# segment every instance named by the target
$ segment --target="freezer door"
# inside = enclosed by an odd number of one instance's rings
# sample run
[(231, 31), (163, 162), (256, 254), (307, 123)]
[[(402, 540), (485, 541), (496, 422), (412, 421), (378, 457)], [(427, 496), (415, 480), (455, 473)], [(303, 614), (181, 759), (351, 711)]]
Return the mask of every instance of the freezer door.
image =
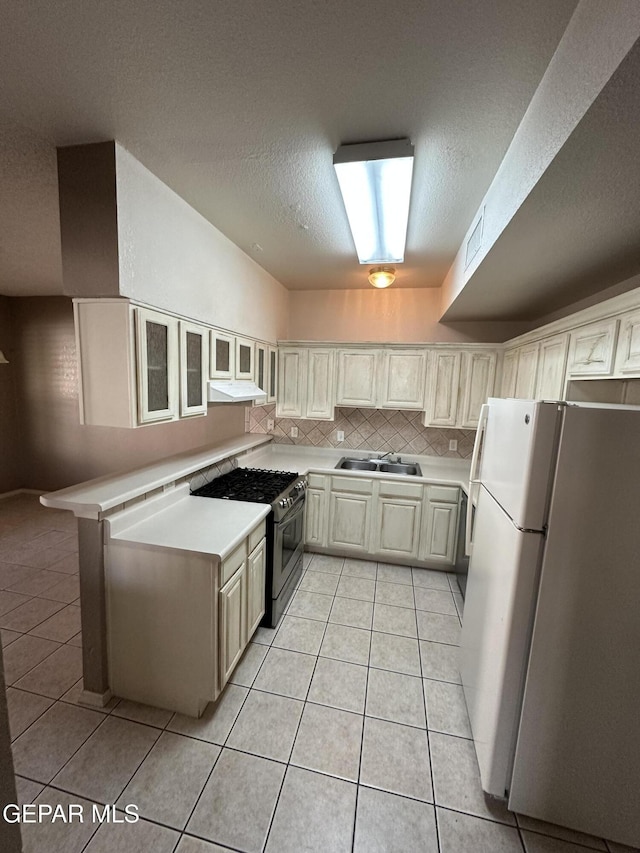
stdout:
[(490, 398), (479, 472), (479, 479), (518, 527), (525, 530), (542, 530), (545, 525), (562, 410), (556, 403)]
[(467, 584), (460, 651), (461, 677), (477, 754), (483, 789), (490, 794), (504, 798), (510, 775), (534, 611), (543, 536), (538, 533), (526, 533), (519, 530), (485, 489), (480, 487), (475, 518), (474, 539)]
[(518, 737), (509, 807), (522, 813), (640, 848), (640, 566), (640, 529), (638, 508), (640, 488), (640, 411), (568, 407), (559, 447), (557, 472), (551, 506), (520, 730)]

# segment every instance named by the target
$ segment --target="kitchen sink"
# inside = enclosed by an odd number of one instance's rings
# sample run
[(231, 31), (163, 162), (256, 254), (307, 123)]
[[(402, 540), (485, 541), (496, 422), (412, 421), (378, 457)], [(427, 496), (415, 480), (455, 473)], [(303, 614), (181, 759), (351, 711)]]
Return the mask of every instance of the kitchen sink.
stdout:
[(342, 469), (355, 470), (374, 471), (378, 470), (378, 466), (375, 462), (366, 460), (342, 458), (336, 467)]
[(382, 463), (379, 467), (379, 472), (393, 473), (417, 476), (421, 476), (421, 470), (418, 464), (402, 463)]
[(422, 473), (420, 467), (417, 463), (404, 463), (398, 460), (397, 462), (389, 462), (377, 459), (365, 459), (342, 457), (336, 465), (336, 469), (348, 470), (373, 471), (411, 476), (421, 476)]

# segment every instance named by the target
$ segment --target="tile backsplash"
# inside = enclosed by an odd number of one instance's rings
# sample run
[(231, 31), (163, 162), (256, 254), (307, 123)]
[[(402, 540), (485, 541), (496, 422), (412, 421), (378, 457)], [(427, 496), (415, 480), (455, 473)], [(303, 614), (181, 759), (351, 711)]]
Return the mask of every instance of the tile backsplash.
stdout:
[[(334, 421), (305, 419), (275, 418), (275, 404), (245, 409), (245, 432), (267, 434), (267, 420), (274, 419), (274, 428), (271, 432), (276, 443), (377, 451), (459, 458), (471, 458), (475, 434), (474, 430), (428, 428), (421, 424), (421, 412), (372, 409), (336, 408)], [(449, 439), (455, 439), (459, 442), (457, 451), (449, 451)], [(298, 427), (298, 436), (292, 439), (290, 432), (292, 427)], [(344, 430), (344, 441), (338, 442), (336, 433)]]

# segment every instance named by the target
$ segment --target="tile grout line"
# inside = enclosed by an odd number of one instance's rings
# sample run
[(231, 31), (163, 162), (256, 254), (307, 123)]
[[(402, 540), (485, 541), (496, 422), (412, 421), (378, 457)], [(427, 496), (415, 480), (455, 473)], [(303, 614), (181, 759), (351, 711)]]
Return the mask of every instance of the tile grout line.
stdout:
[[(326, 621), (315, 662), (311, 676), (303, 702), (303, 707), (296, 728), (287, 760), (286, 767), (274, 806), (261, 850), (264, 851), (268, 845), (269, 839), (288, 772), (290, 766), (297, 766), (290, 763), (293, 753), (307, 703), (309, 693), (320, 655), (319, 654), (329, 623), (329, 619), (333, 606), (332, 602)], [(313, 556), (302, 575), (294, 592), (294, 596), (299, 589), (302, 581), (313, 562)], [(282, 624), (288, 614), (290, 606), (294, 598), (293, 594), (281, 619)], [(337, 578), (341, 577), (344, 564), (344, 559), (343, 557), (342, 566)], [(275, 640), (280, 628), (279, 626), (273, 639)], [(334, 592), (333, 601), (335, 601), (336, 596)], [(336, 590), (339, 583), (336, 586)]]
[[(365, 683), (363, 718), (358, 769), (354, 818), (352, 836), (351, 853), (355, 852), (355, 845), (357, 825), (357, 819), (361, 781), (362, 760), (364, 748), (364, 741), (366, 722), (367, 718), (366, 713), (366, 709), (369, 681), (373, 627), (373, 619), (375, 615), (375, 602), (374, 602), (372, 614), (371, 636), (369, 646)], [(374, 596), (377, 591), (377, 585), (378, 563), (376, 563), (376, 574), (374, 592)]]

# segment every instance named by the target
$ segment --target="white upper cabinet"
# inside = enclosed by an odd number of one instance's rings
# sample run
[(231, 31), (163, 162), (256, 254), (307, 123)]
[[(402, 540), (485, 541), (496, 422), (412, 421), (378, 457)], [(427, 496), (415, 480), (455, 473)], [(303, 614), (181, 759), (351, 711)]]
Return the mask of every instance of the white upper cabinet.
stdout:
[(268, 348), (266, 344), (256, 343), (255, 346), (255, 384), (267, 394), (267, 354)]
[(376, 408), (377, 402), (378, 370), (380, 350), (353, 349), (355, 350), (338, 350), (337, 384), (336, 405), (340, 406)]
[(278, 354), (279, 366), (278, 392), (276, 406), (276, 416), (288, 418), (303, 418), (306, 410), (307, 378), (308, 350), (300, 348), (281, 347)]
[(455, 427), (457, 420), (461, 362), (462, 355), (460, 351), (439, 351), (433, 350), (430, 354), (427, 378), (426, 399), (426, 410), (423, 419), (423, 425), (437, 427)]
[(235, 352), (235, 336), (213, 330), (211, 330), (210, 337), (210, 379), (234, 379)]
[(506, 398), (512, 398), (516, 396), (516, 382), (518, 369), (519, 355), (519, 349), (516, 348), (505, 352), (503, 359), (502, 377), (501, 386), (501, 392), (500, 396)]
[(235, 369), (234, 374), (236, 380), (254, 380), (254, 342), (240, 337), (236, 337), (235, 362)]
[(178, 322), (176, 318), (143, 308), (136, 308), (136, 344), (138, 376), (138, 418), (140, 423), (150, 423), (162, 420), (170, 420), (178, 417)]
[(640, 374), (640, 311), (635, 311), (625, 315), (622, 319), (616, 358), (615, 372), (623, 375)]
[(462, 428), (475, 429), (478, 424), (481, 407), (493, 393), (495, 380), (497, 361), (497, 353), (493, 351), (465, 351), (462, 355), (461, 378), (461, 401), (457, 425)]
[(568, 374), (573, 376), (577, 375), (586, 376), (603, 376), (612, 374), (618, 324), (618, 318), (613, 318), (590, 324), (571, 332), (568, 362)]
[(536, 381), (537, 375), (539, 343), (535, 343), (524, 346), (519, 349), (519, 355), (515, 386), (515, 397), (521, 399), (534, 399), (536, 391)]
[(277, 347), (269, 346), (267, 356), (268, 360), (267, 373), (267, 389), (263, 389), (267, 391), (267, 403), (275, 403), (277, 395), (278, 367), (278, 351)]
[(379, 406), (383, 408), (420, 410), (424, 408), (425, 378), (427, 353), (424, 349), (420, 350), (397, 350), (389, 349), (382, 352), (381, 385), (379, 399)]
[(311, 419), (334, 420), (334, 401), (335, 351), (331, 349), (320, 348), (308, 350), (308, 375), (306, 393), (305, 417)]
[(559, 400), (563, 398), (564, 382), (569, 340), (567, 334), (560, 334), (540, 341), (535, 399), (548, 400)]
[(207, 415), (207, 388), (206, 384), (207, 376), (209, 331), (203, 327), (180, 320), (180, 417), (195, 415)]

